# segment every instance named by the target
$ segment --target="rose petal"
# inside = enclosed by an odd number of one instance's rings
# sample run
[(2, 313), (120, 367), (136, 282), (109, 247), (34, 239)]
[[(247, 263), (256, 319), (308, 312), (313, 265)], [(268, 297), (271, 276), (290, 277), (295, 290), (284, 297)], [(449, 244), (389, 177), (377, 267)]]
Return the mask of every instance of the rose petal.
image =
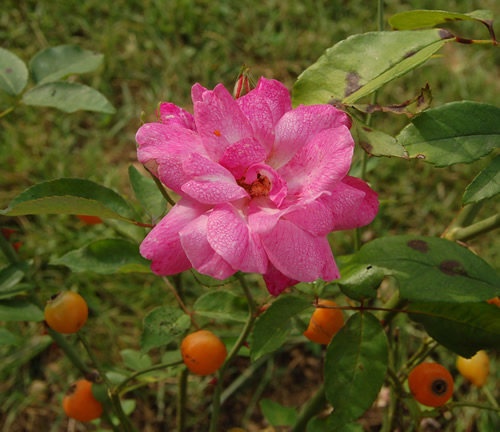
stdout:
[(245, 138), (229, 146), (226, 149), (220, 160), (220, 164), (230, 170), (236, 179), (238, 179), (242, 177), (247, 169), (247, 167), (256, 163), (264, 161), (266, 156), (266, 152), (263, 146), (254, 138)]
[(291, 161), (281, 168), (279, 172), (287, 182), (289, 194), (313, 197), (329, 191), (347, 174), (350, 168), (354, 147), (354, 141), (349, 131), (345, 126), (323, 130), (312, 137), (296, 154)]
[(321, 196), (320, 201), (331, 210), (333, 221), (332, 230), (343, 230), (352, 229), (369, 224), (375, 217), (378, 212), (379, 207), (379, 203), (377, 195), (363, 180), (353, 177), (347, 176), (343, 180), (332, 192), (331, 196)]
[(195, 202), (187, 199), (181, 199), (169, 212), (148, 234), (140, 245), (140, 253), (146, 258), (153, 261), (151, 267), (153, 272), (160, 275), (172, 275), (186, 270), (192, 267), (181, 245), (179, 234), (179, 230), (206, 211), (206, 207), (202, 206)]
[(234, 268), (240, 269), (241, 271), (250, 272), (264, 273), (267, 267), (268, 260), (260, 241), (259, 237), (250, 233), (249, 228), (246, 222), (233, 206), (227, 205), (219, 205), (209, 214), (207, 233), (207, 238), (210, 245), (215, 251), (218, 254)]
[(170, 102), (161, 103), (157, 113), (159, 121), (164, 124), (171, 126), (175, 125), (183, 127), (188, 129), (195, 130), (194, 118), (192, 114)]
[(289, 278), (306, 282), (310, 282), (320, 278), (327, 281), (335, 279), (339, 277), (339, 272), (335, 263), (327, 238), (314, 236), (299, 228), (287, 220), (281, 219), (276, 225), (268, 234), (261, 236), (262, 241), (270, 261), (279, 271)]
[(344, 126), (350, 127), (351, 121), (348, 115), (330, 105), (312, 105), (308, 106), (300, 106), (291, 111), (285, 113), (276, 126), (275, 133), (275, 145), (272, 152), (266, 161), (276, 169), (287, 163), (295, 154), (300, 149), (315, 135), (325, 129), (329, 129)]
[(227, 278), (236, 272), (224, 259), (213, 250), (208, 241), (207, 234), (208, 216), (204, 214), (185, 225), (180, 231), (179, 234), (182, 246), (193, 267), (200, 273), (222, 280)]
[(269, 265), (267, 272), (263, 276), (267, 288), (270, 294), (274, 296), (277, 296), (282, 293), (285, 289), (294, 285), (298, 283), (299, 281), (290, 278), (286, 276), (278, 270), (273, 265)]

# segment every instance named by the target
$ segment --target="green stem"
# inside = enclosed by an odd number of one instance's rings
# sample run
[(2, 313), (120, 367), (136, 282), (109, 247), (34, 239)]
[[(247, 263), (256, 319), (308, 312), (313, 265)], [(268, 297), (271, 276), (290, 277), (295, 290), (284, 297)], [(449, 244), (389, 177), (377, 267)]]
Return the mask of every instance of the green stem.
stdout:
[(483, 392), (486, 397), (491, 405), (497, 410), (500, 408), (498, 403), (488, 387), (484, 386), (483, 385), (482, 390)]
[(249, 312), (247, 320), (243, 329), (227, 357), (224, 363), (217, 373), (217, 383), (215, 387), (213, 396), (212, 413), (210, 423), (209, 432), (216, 432), (219, 430), (217, 425), (220, 413), (221, 403), (221, 398), (224, 374), (227, 367), (237, 354), (249, 335), (256, 318), (256, 303), (245, 280), (243, 275), (238, 273), (236, 276), (238, 278), (247, 299)]
[(451, 409), (455, 408), (468, 407), (481, 409), (493, 411), (500, 412), (500, 408), (497, 406), (492, 406), (478, 403), (468, 402), (451, 402), (446, 405), (447, 408), (451, 410)]
[(177, 432), (183, 432), (185, 427), (186, 413), (187, 387), (189, 371), (186, 367), (180, 373), (178, 386), (179, 390), (177, 400)]
[(8, 108), (7, 109), (0, 113), (0, 119), (2, 118), (11, 112), (15, 109), (15, 106), (12, 106)]
[(291, 432), (301, 432), (306, 430), (307, 424), (311, 418), (319, 412), (325, 405), (327, 401), (326, 399), (325, 392), (324, 383), (318, 389), (314, 395), (303, 408), (299, 414), (298, 418)]
[(149, 173), (153, 179), (157, 187), (162, 195), (169, 204), (173, 206), (176, 204), (175, 202), (169, 195), (165, 188), (161, 182), (149, 169), (145, 168)]
[(491, 231), (500, 227), (500, 214), (497, 214), (490, 217), (463, 228), (456, 228), (450, 231), (446, 237), (450, 240), (455, 240), (466, 241), (471, 239), (477, 236)]
[(477, 203), (469, 204), (464, 206), (461, 210), (457, 216), (446, 230), (443, 237), (448, 239), (453, 240), (450, 236), (452, 236), (454, 231), (458, 229), (462, 228), (471, 224), (477, 215), (482, 206), (482, 201)]

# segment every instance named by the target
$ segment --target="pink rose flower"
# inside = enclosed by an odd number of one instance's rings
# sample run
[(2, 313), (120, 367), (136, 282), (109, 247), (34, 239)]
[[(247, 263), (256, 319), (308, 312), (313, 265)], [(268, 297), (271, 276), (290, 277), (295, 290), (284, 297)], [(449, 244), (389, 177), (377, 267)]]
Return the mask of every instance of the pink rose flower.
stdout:
[(194, 115), (171, 103), (161, 103), (157, 122), (144, 124), (137, 132), (138, 159), (170, 189), (180, 196), (179, 201), (145, 238), (140, 247), (141, 255), (152, 261), (151, 270), (158, 275), (172, 275), (192, 268), (217, 279), (224, 279), (239, 271), (261, 273), (271, 294), (276, 295), (300, 281), (310, 282), (320, 278), (329, 282), (340, 277), (327, 237), (330, 231), (350, 229), (371, 223), (378, 210), (378, 200), (375, 192), (362, 180), (348, 176), (354, 145), (350, 131), (351, 121), (348, 115), (330, 105), (300, 106), (292, 110), (289, 92), (280, 82), (261, 78), (255, 89), (235, 100), (222, 84), (209, 91), (197, 83), (192, 89)]

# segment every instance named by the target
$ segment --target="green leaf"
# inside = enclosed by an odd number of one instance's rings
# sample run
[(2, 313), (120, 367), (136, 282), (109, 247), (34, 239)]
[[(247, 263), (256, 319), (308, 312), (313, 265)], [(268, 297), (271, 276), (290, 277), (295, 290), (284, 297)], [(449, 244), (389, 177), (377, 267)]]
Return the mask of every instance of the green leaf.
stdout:
[(406, 148), (411, 158), (422, 159), (439, 167), (449, 166), (458, 163), (470, 163), (488, 154), (491, 150), (500, 146), (500, 108), (491, 105), (469, 101), (461, 101), (449, 103), (433, 109), (428, 110), (413, 119), (411, 124), (405, 127), (396, 138), (400, 144)]
[(377, 90), (385, 84), (419, 66), (427, 60), (448, 41), (454, 37), (449, 32), (439, 29), (417, 31), (397, 32), (372, 32), (352, 36), (340, 42), (327, 50), (318, 61), (305, 70), (299, 77), (293, 88), (293, 102), (294, 106), (301, 104), (309, 105), (318, 103), (339, 102), (349, 105)]
[(250, 344), (252, 361), (255, 361), (264, 355), (273, 352), (279, 348), (285, 343), (291, 327), (292, 318), (309, 307), (312, 307), (312, 303), (308, 300), (301, 297), (290, 295), (282, 295), (275, 301), (270, 306), (256, 321), (252, 337), (252, 341)]
[(29, 286), (25, 284), (21, 285), (19, 283), (23, 278), (28, 269), (27, 264), (19, 264), (15, 263), (17, 264), (12, 264), (5, 267), (0, 270), (0, 298), (7, 298), (25, 292)]
[(166, 210), (166, 201), (152, 178), (144, 176), (131, 164), (128, 169), (130, 181), (136, 197), (145, 210), (152, 216), (153, 220), (156, 220), (164, 214)]
[(286, 407), (278, 403), (264, 397), (259, 403), (262, 413), (264, 417), (270, 425), (275, 427), (280, 426), (293, 426), (296, 421), (298, 416), (296, 411), (294, 408)]
[(369, 265), (356, 263), (348, 264), (341, 264), (343, 260), (337, 259), (341, 276), (341, 278), (335, 282), (340, 286), (341, 291), (349, 297), (356, 300), (361, 301), (368, 299), (373, 299), (377, 297), (377, 290), (386, 275), (386, 271), (383, 269), (370, 264)]
[(424, 302), (428, 301), (458, 303), (478, 302), (492, 298), (498, 295), (498, 284), (499, 278), (497, 272), (479, 257), (467, 249), (451, 241), (439, 238), (407, 235), (376, 239), (364, 245), (354, 256), (351, 262), (360, 264), (371, 265), (383, 269), (387, 275), (392, 275), (398, 279), (399, 283), (400, 297), (405, 300)]
[(151, 311), (144, 319), (143, 325), (144, 327), (141, 337), (141, 348), (142, 352), (146, 352), (153, 348), (163, 346), (180, 338), (189, 328), (191, 324), (190, 317), (175, 307), (169, 306), (161, 306)]
[(22, 102), (27, 105), (38, 106), (52, 107), (68, 113), (72, 113), (81, 110), (92, 111), (113, 114), (115, 109), (105, 96), (98, 91), (88, 86), (78, 83), (59, 81), (56, 81), (38, 85), (25, 93), (22, 98)]
[(101, 274), (128, 273), (135, 272), (146, 273), (150, 273), (150, 262), (140, 255), (138, 245), (130, 241), (122, 239), (101, 239), (93, 242), (79, 249), (71, 251), (60, 257), (50, 261), (51, 265), (63, 265), (75, 272), (91, 272)]
[(69, 178), (62, 178), (37, 184), (25, 190), (11, 201), (8, 208), (4, 210), (0, 210), (0, 214), (11, 216), (34, 214), (81, 214), (98, 216), (104, 218), (118, 219), (130, 222), (135, 222), (129, 218), (135, 214), (132, 207), (118, 194), (112, 190), (89, 180)]
[(327, 400), (334, 406), (334, 411), (329, 421), (330, 430), (336, 430), (358, 418), (370, 407), (376, 398), (384, 381), (388, 362), (388, 347), (386, 335), (380, 322), (370, 313), (355, 313), (334, 337), (327, 348), (325, 362), (325, 393)]
[(223, 320), (230, 320), (240, 322), (246, 322), (248, 313), (246, 303), (242, 298), (229, 291), (222, 290), (208, 292), (197, 299), (193, 307), (195, 314), (214, 319), (218, 321)]
[(17, 56), (11, 52), (3, 48), (0, 48), (0, 89), (13, 96), (20, 94), (25, 87), (28, 81), (28, 70), (24, 62)]
[(62, 46), (51, 47), (38, 52), (31, 60), (29, 64), (34, 81), (38, 84), (59, 80), (71, 74), (80, 74), (90, 72), (95, 70), (102, 64), (104, 56), (102, 54), (87, 50), (75, 45), (60, 45)]
[(125, 349), (120, 352), (122, 357), (124, 365), (128, 368), (137, 371), (145, 369), (151, 367), (152, 363), (150, 356), (139, 351), (131, 349)]
[(17, 335), (16, 335), (5, 328), (1, 327), (0, 328), (0, 347), (3, 346), (8, 345), (12, 345), (16, 346), (21, 345), (22, 341), (22, 339)]
[[(308, 422), (307, 427), (307, 432), (323, 432), (333, 430), (330, 426), (330, 421), (332, 414), (326, 418), (322, 417), (317, 417)], [(365, 430), (360, 423), (349, 423), (335, 429), (335, 432), (364, 432)]]
[(467, 187), (463, 196), (462, 201), (464, 205), (467, 204), (481, 201), (485, 199), (491, 198), (500, 193), (500, 155), (497, 155), (489, 165), (481, 171)]
[(449, 23), (457, 21), (477, 20), (482, 22), (488, 19), (491, 20), (493, 17), (491, 12), (483, 10), (479, 11), (475, 11), (467, 14), (437, 10), (412, 10), (396, 14), (389, 18), (389, 23), (394, 30), (408, 30), (432, 27), (445, 23)]
[(355, 122), (355, 131), (357, 134), (359, 144), (365, 152), (372, 156), (377, 156), (396, 157), (408, 159), (408, 155), (406, 149), (393, 137), (385, 133)]
[[(410, 303), (408, 310), (411, 318), (424, 326), (428, 334), (445, 347), (464, 357), (470, 357), (481, 349), (500, 350), (500, 308), (485, 302), (477, 303), (464, 303), (460, 304), (452, 303)], [(496, 293), (500, 293), (499, 288)]]
[(42, 310), (32, 303), (23, 299), (8, 299), (6, 300), (0, 300), (0, 321), (41, 321), (45, 318)]

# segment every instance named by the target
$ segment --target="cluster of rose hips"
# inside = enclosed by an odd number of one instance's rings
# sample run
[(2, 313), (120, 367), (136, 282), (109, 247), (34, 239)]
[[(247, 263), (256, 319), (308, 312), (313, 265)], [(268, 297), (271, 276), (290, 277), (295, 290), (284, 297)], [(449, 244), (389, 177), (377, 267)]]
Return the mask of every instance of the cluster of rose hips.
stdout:
[[(180, 347), (183, 362), (190, 372), (202, 376), (209, 375), (219, 370), (226, 360), (227, 352), (225, 344), (211, 331), (203, 329), (189, 334), (182, 340)], [(409, 389), (415, 400), (426, 406), (437, 407), (444, 405), (452, 396), (454, 385), (452, 376), (446, 368), (437, 363), (423, 362), (411, 370), (408, 376)], [(44, 313), (46, 324), (53, 330), (63, 334), (70, 334), (78, 332), (86, 322), (88, 317), (88, 306), (83, 297), (73, 291), (66, 291), (58, 294), (48, 301)], [(333, 300), (319, 299), (315, 310), (311, 315), (307, 329), (303, 333), (306, 338), (313, 342), (327, 346), (344, 324), (343, 312)], [(63, 400), (64, 411), (70, 417), (80, 421), (91, 421), (101, 416), (103, 411), (102, 404), (94, 396), (92, 390), (93, 383), (86, 379), (79, 379), (70, 389)], [(480, 387), (486, 383), (489, 372), (489, 358), (485, 351), (480, 351), (470, 359), (458, 357), (456, 365), (459, 372), (475, 386)]]

